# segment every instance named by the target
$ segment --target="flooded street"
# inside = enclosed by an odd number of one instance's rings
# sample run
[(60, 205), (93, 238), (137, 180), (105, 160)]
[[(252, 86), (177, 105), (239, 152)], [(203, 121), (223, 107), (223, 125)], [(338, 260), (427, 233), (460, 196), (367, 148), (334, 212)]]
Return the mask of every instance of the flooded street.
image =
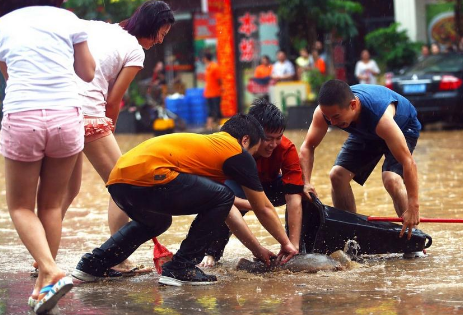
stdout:
[[(200, 287), (164, 287), (158, 285), (156, 273), (109, 282), (91, 283), (77, 283), (73, 290), (61, 300), (55, 314), (111, 315), (116, 314), (160, 314), (164, 315), (191, 314), (366, 314), (410, 315), (421, 314), (463, 314), (463, 244), (463, 224), (439, 224), (423, 223), (418, 227), (433, 238), (433, 245), (427, 250), (428, 256), (422, 259), (404, 260), (399, 254), (372, 258), (360, 267), (346, 271), (292, 274), (283, 272), (263, 275), (253, 275), (233, 269), (241, 257), (251, 258), (251, 254), (234, 236), (226, 248), (222, 266), (206, 272), (218, 274), (219, 281), (217, 285)], [(463, 131), (422, 132), (414, 156), (419, 170), (421, 216), (426, 217), (463, 218)], [(60, 252), (57, 259), (60, 267), (70, 273), (84, 253), (101, 244), (109, 235), (107, 224), (107, 205), (109, 196), (99, 176), (85, 159), (81, 192), (66, 215)], [(4, 161), (1, 157), (0, 162), (0, 268), (0, 314), (34, 314), (26, 304), (35, 280), (30, 277), (32, 259), (19, 239), (8, 214), (5, 197)], [(327, 134), (316, 153), (313, 182), (322, 202), (331, 206), (329, 172), (347, 133), (334, 131)], [(381, 162), (364, 186), (353, 185), (359, 213), (380, 216), (396, 216), (392, 203), (381, 182)], [(158, 239), (172, 251), (176, 251), (188, 230), (193, 217), (174, 217), (172, 227)], [(277, 254), (279, 247), (251, 213), (244, 217), (260, 241)], [(131, 260), (148, 266), (152, 265), (152, 242), (147, 242), (134, 253)], [(123, 153), (152, 135), (117, 135)], [(299, 147), (305, 135), (305, 130), (284, 133)], [(284, 209), (278, 209), (280, 217), (284, 222)]]

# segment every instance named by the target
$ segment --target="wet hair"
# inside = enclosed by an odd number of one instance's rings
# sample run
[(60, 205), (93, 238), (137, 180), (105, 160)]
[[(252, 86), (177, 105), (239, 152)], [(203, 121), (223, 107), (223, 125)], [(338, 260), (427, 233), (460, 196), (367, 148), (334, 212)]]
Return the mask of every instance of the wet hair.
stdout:
[(250, 115), (240, 114), (233, 115), (229, 120), (228, 119), (225, 123), (221, 128), (220, 131), (229, 133), (233, 137), (235, 138), (241, 143), (243, 137), (247, 135), (250, 139), (250, 147), (252, 147), (258, 143), (261, 140), (265, 138), (265, 134), (263, 129), (259, 122), (255, 118)]
[(323, 106), (332, 106), (337, 105), (341, 108), (345, 108), (349, 105), (349, 101), (353, 99), (354, 95), (349, 86), (346, 82), (339, 80), (333, 79), (335, 80), (330, 80), (324, 83), (320, 89), (318, 97), (318, 103)]
[(51, 6), (60, 7), (64, 1), (65, 0), (1, 0), (0, 3), (0, 17), (9, 13), (17, 9), (18, 9), (30, 6)]
[(213, 57), (211, 53), (209, 52), (205, 52), (203, 56), (203, 58), (204, 58), (209, 61), (212, 61)]
[(171, 25), (175, 23), (175, 19), (172, 11), (166, 3), (162, 1), (149, 0), (145, 2), (134, 12), (130, 18), (119, 23), (128, 33), (138, 38), (148, 38), (152, 39), (157, 36), (161, 27), (165, 25)]
[(253, 101), (248, 114), (253, 117), (257, 119), (260, 124), (261, 124), (265, 131), (270, 132), (283, 132), (286, 127), (286, 121), (285, 117), (281, 111), (273, 104), (268, 101), (264, 98), (260, 98)]

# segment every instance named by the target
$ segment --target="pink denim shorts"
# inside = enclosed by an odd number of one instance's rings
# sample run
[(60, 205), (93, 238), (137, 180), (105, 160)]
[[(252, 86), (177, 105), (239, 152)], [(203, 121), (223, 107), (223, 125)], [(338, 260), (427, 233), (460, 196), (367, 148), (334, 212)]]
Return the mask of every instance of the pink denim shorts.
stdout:
[(53, 158), (65, 158), (76, 154), (83, 150), (84, 142), (84, 130), (82, 113), (80, 109), (74, 108), (75, 109), (57, 110), (33, 110), (7, 114), (3, 117), (0, 135), (0, 153), (7, 158), (18, 161), (31, 162), (40, 160), (46, 156)]

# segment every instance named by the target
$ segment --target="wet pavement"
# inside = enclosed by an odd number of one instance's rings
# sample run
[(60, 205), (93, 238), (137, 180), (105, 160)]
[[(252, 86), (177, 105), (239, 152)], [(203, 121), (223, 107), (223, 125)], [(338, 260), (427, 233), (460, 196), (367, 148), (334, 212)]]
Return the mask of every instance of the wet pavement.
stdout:
[[(222, 265), (209, 271), (218, 275), (219, 281), (217, 285), (200, 287), (166, 287), (157, 285), (158, 275), (154, 272), (148, 275), (98, 283), (76, 283), (75, 288), (61, 300), (54, 314), (163, 314), (167, 315), (188, 314), (402, 314), (463, 314), (463, 258), (462, 253), (463, 225), (422, 223), (419, 228), (433, 237), (433, 243), (425, 259), (405, 260), (398, 254), (374, 257), (358, 268), (343, 271), (312, 274), (283, 272), (263, 275), (253, 275), (233, 269), (241, 257), (252, 258), (250, 252), (233, 237), (226, 249)], [(423, 132), (414, 155), (419, 169), (421, 216), (428, 217), (463, 218), (463, 131), (444, 131), (440, 132)], [(106, 211), (108, 195), (100, 178), (86, 160), (81, 192), (66, 215), (61, 246), (57, 261), (60, 267), (70, 273), (82, 255), (104, 241), (109, 233), (106, 223)], [(20, 241), (10, 220), (6, 206), (4, 181), (0, 181), (0, 245), (0, 314), (32, 314), (27, 305), (27, 299), (33, 289), (34, 279), (29, 277), (32, 259)], [(364, 187), (353, 184), (359, 213), (371, 215), (395, 216), (391, 199), (381, 185), (381, 167), (377, 167)], [(328, 174), (346, 135), (338, 130), (329, 133), (317, 150), (313, 180), (320, 198), (324, 203), (331, 205)], [(171, 250), (175, 251), (186, 234), (193, 217), (174, 217), (172, 227), (158, 239)], [(260, 241), (274, 251), (278, 252), (278, 246), (265, 230), (261, 228), (255, 216), (248, 214), (246, 220)], [(153, 243), (147, 242), (132, 255), (132, 261), (151, 267)], [(149, 135), (117, 135), (123, 152), (151, 136)], [(305, 131), (289, 131), (285, 133), (299, 147), (305, 135)], [(0, 161), (0, 177), (4, 178), (3, 157)], [(280, 219), (284, 221), (284, 210), (279, 208)]]

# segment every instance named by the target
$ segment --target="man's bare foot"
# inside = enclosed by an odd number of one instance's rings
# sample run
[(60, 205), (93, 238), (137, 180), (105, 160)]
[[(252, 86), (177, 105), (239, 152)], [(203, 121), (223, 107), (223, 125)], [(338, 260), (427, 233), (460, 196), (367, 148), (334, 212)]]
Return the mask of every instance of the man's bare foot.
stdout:
[(149, 273), (153, 271), (153, 268), (149, 267), (145, 267), (144, 265), (136, 265), (134, 264), (129, 260), (128, 259), (123, 262), (111, 268), (112, 269), (116, 271), (120, 272), (125, 276), (134, 276), (138, 274), (140, 274)]
[(213, 256), (209, 255), (205, 255), (201, 263), (197, 265), (200, 267), (214, 267), (216, 264), (216, 262)]
[(111, 268), (114, 270), (122, 273), (127, 272), (129, 272), (137, 266), (127, 258), (126, 260), (117, 265)]

